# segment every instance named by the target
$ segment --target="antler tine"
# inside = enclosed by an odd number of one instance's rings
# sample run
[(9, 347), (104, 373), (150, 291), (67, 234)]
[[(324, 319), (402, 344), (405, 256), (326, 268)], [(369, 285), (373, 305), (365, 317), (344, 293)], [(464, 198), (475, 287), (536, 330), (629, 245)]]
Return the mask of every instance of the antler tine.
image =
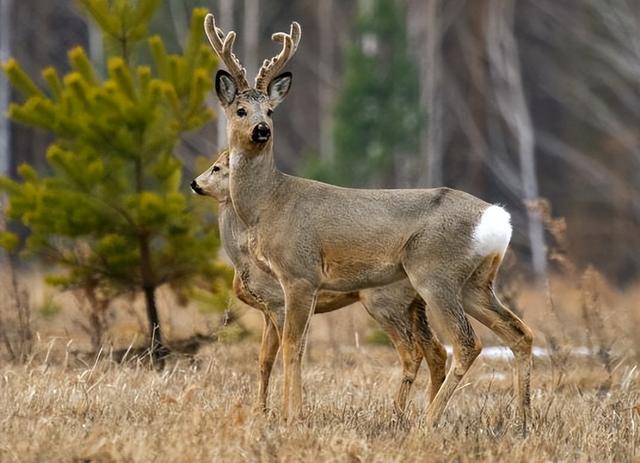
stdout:
[(215, 17), (211, 14), (207, 14), (204, 24), (205, 32), (213, 49), (227, 68), (229, 72), (234, 78), (238, 87), (238, 91), (244, 90), (250, 87), (246, 77), (246, 71), (232, 51), (236, 36), (235, 32), (231, 31), (225, 35), (223, 31), (215, 25)]
[(255, 82), (255, 88), (260, 91), (266, 92), (269, 83), (277, 74), (281, 72), (296, 52), (301, 38), (301, 26), (295, 21), (291, 24), (290, 33), (279, 32), (272, 35), (272, 40), (284, 44), (281, 52), (273, 58), (265, 60), (256, 77)]
[(286, 36), (292, 37), (291, 38), (293, 45), (292, 55), (296, 51), (301, 38), (301, 30), (300, 25), (296, 22), (292, 22), (290, 31), (289, 35), (283, 32), (274, 33), (272, 36), (272, 41), (282, 42)]

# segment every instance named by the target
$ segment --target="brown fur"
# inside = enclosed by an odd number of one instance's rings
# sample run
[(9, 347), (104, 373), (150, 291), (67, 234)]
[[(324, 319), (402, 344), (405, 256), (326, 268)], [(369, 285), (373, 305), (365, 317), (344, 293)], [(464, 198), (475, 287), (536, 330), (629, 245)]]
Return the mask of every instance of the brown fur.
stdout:
[[(529, 403), (532, 334), (528, 327), (497, 300), (493, 291), (493, 278), (501, 260), (501, 255), (479, 255), (474, 252), (474, 229), (489, 204), (464, 192), (440, 188), (413, 190), (371, 190), (343, 188), (285, 174), (276, 169), (273, 156), (273, 136), (263, 143), (253, 143), (251, 133), (258, 124), (265, 124), (273, 131), (272, 120), (265, 110), (267, 103), (256, 105), (247, 101), (239, 93), (231, 99), (218, 93), (226, 115), (230, 155), (230, 191), (233, 208), (248, 228), (251, 254), (276, 276), (284, 291), (285, 317), (282, 341), (284, 372), (283, 413), (286, 418), (300, 416), (302, 408), (301, 356), (309, 318), (314, 311), (319, 290), (355, 291), (387, 284), (407, 278), (426, 303), (428, 314), (439, 319), (453, 347), (454, 359), (445, 381), (427, 410), (427, 421), (437, 423), (461, 379), (481, 350), (481, 345), (465, 313), (469, 313), (491, 328), (509, 344), (516, 356), (516, 373), (520, 413), (525, 424)], [(271, 102), (271, 109), (284, 98), (289, 87), (277, 84), (280, 93), (265, 95)], [(240, 118), (236, 108), (248, 106), (247, 114)], [(273, 81), (287, 78), (290, 84), (291, 76), (279, 75)]]
[[(446, 350), (431, 331), (424, 313), (424, 303), (407, 280), (405, 279), (387, 286), (348, 293), (328, 291), (319, 291), (315, 314), (333, 311), (360, 301), (367, 311), (382, 327), (394, 344), (403, 368), (403, 377), (396, 396), (395, 405), (400, 410), (404, 410), (408, 396), (423, 357), (427, 360), (431, 375), (430, 390), (428, 400), (432, 400), (445, 378)], [(199, 193), (213, 197), (219, 201), (219, 225), (222, 243), (236, 270), (234, 281), (234, 291), (239, 299), (264, 313), (265, 318), (259, 364), (261, 372), (258, 399), (259, 408), (266, 409), (269, 377), (278, 349), (278, 340), (282, 334), (284, 321), (284, 294), (277, 279), (260, 268), (252, 259), (247, 244), (247, 229), (237, 216), (231, 204), (228, 187), (229, 177), (229, 163), (228, 152), (224, 151), (212, 166), (194, 180)]]

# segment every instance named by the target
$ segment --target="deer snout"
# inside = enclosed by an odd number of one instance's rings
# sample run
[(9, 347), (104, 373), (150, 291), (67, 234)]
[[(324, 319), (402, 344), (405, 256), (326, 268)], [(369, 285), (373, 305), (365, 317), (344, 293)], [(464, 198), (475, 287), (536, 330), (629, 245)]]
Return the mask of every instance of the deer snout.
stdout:
[(271, 130), (269, 126), (265, 123), (261, 122), (254, 127), (252, 134), (252, 141), (255, 143), (264, 143), (268, 141), (271, 135)]
[(194, 193), (201, 195), (205, 195), (202, 189), (198, 184), (196, 180), (195, 179), (191, 182), (190, 186)]

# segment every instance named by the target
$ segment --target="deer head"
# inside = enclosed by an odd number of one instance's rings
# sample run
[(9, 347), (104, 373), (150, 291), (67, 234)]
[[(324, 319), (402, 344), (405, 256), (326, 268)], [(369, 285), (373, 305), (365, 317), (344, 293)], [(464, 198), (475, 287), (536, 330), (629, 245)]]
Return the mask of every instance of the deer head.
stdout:
[(229, 152), (226, 148), (219, 156), (215, 162), (206, 170), (192, 181), (191, 187), (194, 192), (200, 195), (213, 197), (220, 202), (224, 202), (229, 200)]
[(236, 35), (233, 31), (226, 34), (215, 25), (215, 18), (209, 13), (205, 19), (205, 31), (212, 47), (228, 71), (220, 70), (216, 73), (215, 86), (217, 96), (226, 114), (229, 145), (248, 154), (257, 154), (272, 146), (272, 112), (285, 98), (291, 86), (292, 76), (291, 72), (281, 72), (296, 51), (301, 37), (301, 30), (298, 22), (292, 22), (289, 35), (281, 32), (272, 35), (272, 40), (282, 43), (282, 49), (279, 54), (270, 59), (264, 61), (255, 79), (255, 86), (251, 87), (246, 78), (246, 72), (232, 51)]

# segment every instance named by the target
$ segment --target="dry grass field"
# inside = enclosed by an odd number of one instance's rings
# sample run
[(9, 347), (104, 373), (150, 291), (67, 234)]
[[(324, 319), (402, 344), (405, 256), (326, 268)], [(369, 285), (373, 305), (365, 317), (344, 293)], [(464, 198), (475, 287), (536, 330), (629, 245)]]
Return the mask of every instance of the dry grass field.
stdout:
[[(271, 410), (265, 415), (252, 409), (256, 391), (259, 319), (254, 310), (241, 310), (241, 322), (252, 334), (239, 341), (226, 341), (207, 345), (194, 357), (173, 357), (161, 373), (135, 357), (118, 364), (105, 351), (97, 358), (77, 352), (88, 344), (76, 330), (67, 310), (50, 318), (33, 312), (34, 344), (24, 363), (3, 359), (0, 368), (0, 462), (44, 461), (138, 462), (157, 461), (349, 461), (378, 462), (400, 461), (640, 461), (640, 394), (638, 289), (622, 293), (602, 288), (595, 295), (579, 294), (572, 282), (555, 281), (550, 291), (520, 289), (514, 302), (534, 328), (538, 355), (534, 360), (532, 415), (528, 436), (523, 437), (514, 415), (510, 361), (500, 356), (480, 356), (452, 400), (441, 425), (433, 430), (424, 424), (422, 413), (428, 378), (425, 364), (415, 382), (408, 410), (402, 417), (393, 412), (393, 398), (402, 373), (392, 348), (370, 342), (373, 325), (358, 307), (314, 318), (304, 372), (306, 399), (304, 420), (288, 425), (279, 419), (280, 364), (274, 370), (270, 399)], [(162, 319), (185, 332), (216, 319), (187, 308), (170, 314), (165, 306)], [(485, 346), (500, 344), (487, 330), (478, 328)], [(113, 338), (128, 326), (122, 321), (112, 327)]]
[[(425, 428), (420, 413), (423, 408), (424, 372), (415, 386), (412, 403), (405, 417), (394, 415), (391, 398), (400, 376), (393, 351), (382, 346), (342, 347), (337, 351), (326, 351), (316, 345), (310, 353), (305, 374), (306, 416), (299, 424), (283, 425), (276, 410), (265, 416), (252, 411), (257, 350), (254, 342), (214, 345), (193, 359), (174, 360), (161, 374), (133, 360), (123, 366), (103, 359), (86, 366), (74, 366), (40, 360), (23, 366), (5, 366), (0, 369), (0, 461), (178, 461), (383, 461), (640, 461), (640, 389), (636, 367), (619, 366), (609, 386), (601, 388), (608, 380), (599, 367), (587, 361), (568, 360), (566, 374), (559, 382), (549, 361), (538, 359), (535, 368), (532, 424), (529, 435), (523, 438), (515, 424), (511, 403), (508, 362), (480, 359), (452, 401), (442, 425), (436, 429)], [(279, 380), (270, 398), (277, 403)]]

